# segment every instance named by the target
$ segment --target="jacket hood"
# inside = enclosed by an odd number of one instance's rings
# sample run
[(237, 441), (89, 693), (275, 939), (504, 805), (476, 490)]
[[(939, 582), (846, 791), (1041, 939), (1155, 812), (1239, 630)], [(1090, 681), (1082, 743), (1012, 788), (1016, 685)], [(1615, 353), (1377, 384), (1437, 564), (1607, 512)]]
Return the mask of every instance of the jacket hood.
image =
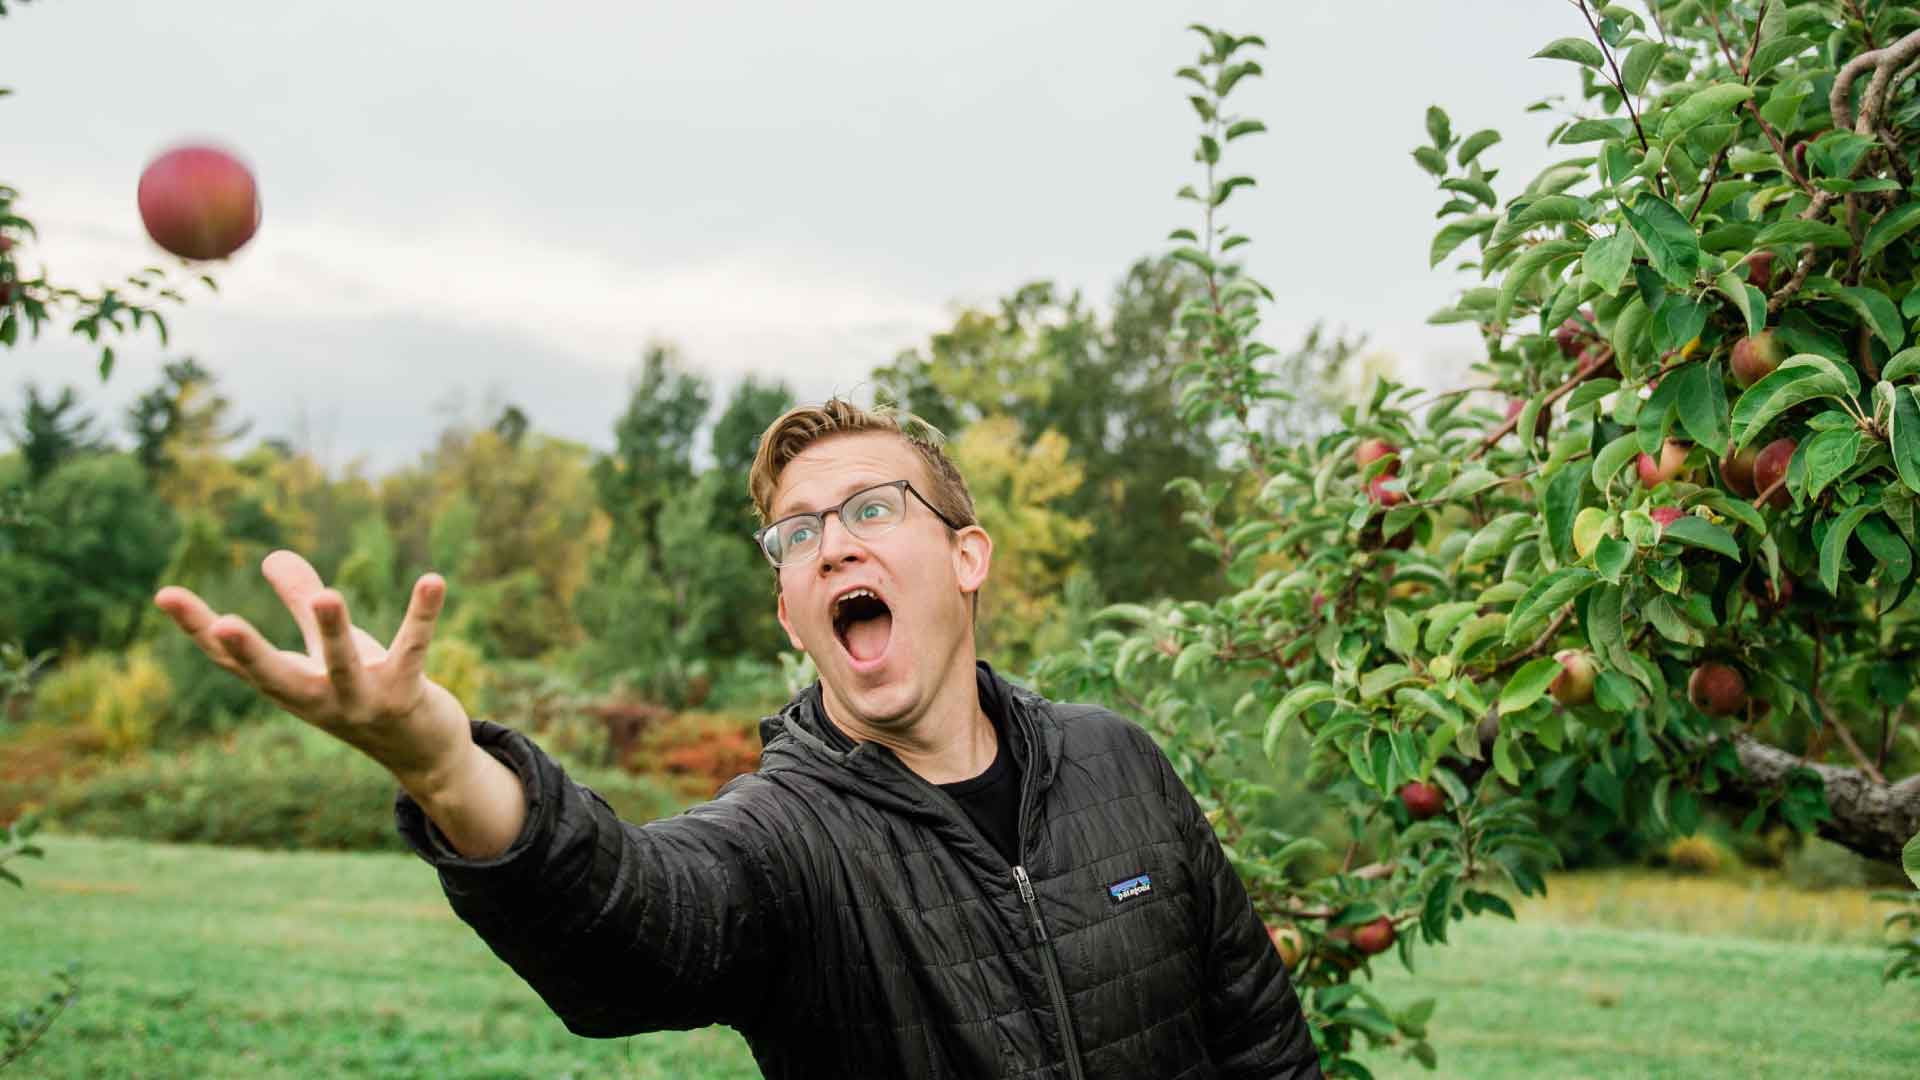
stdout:
[[(874, 742), (857, 742), (851, 751), (838, 750), (822, 733), (830, 722), (825, 713), (820, 682), (816, 680), (775, 714), (761, 719), (761, 773), (794, 770), (888, 810), (905, 814), (944, 817), (951, 813), (933, 800), (933, 787), (907, 769), (890, 748)], [(1046, 698), (1002, 678), (984, 661), (976, 661), (976, 679), (981, 707), (988, 715), (1002, 717), (1009, 745), (1026, 783), (1036, 783), (1035, 791), (1045, 790), (1057, 772), (1063, 739)]]

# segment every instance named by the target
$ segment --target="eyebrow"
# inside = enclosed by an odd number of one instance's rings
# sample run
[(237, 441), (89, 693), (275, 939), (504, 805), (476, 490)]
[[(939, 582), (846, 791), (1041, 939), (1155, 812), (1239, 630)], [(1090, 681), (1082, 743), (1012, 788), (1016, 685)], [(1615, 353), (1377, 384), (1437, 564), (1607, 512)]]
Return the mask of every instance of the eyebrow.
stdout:
[[(841, 502), (853, 494), (871, 487), (890, 482), (883, 480), (878, 481), (856, 480), (849, 482), (839, 490), (839, 498)], [(777, 511), (770, 515), (770, 522), (777, 522), (799, 514), (810, 513), (820, 513), (821, 510), (793, 509), (789, 503), (789, 508), (783, 512)]]

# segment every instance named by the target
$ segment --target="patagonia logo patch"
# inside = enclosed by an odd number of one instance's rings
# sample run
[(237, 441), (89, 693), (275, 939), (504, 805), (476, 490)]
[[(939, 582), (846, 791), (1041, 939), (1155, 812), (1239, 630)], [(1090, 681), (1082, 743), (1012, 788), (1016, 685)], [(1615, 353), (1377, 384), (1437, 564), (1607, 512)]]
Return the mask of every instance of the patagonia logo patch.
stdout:
[(1152, 884), (1150, 876), (1146, 874), (1142, 874), (1109, 885), (1108, 890), (1113, 903), (1118, 904), (1150, 894), (1152, 890)]

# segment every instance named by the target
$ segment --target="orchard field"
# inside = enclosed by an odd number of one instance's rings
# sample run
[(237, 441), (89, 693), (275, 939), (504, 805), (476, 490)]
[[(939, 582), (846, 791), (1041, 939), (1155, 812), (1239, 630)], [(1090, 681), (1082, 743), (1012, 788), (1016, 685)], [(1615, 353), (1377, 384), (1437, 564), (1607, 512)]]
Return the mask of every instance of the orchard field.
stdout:
[[(573, 1038), (449, 911), (429, 870), (406, 855), (259, 852), (61, 836), (37, 874), (33, 893), (0, 909), (0, 939), (8, 943), (0, 999), (19, 1000), (38, 989), (46, 970), (76, 959), (85, 966), (83, 992), (30, 1063), (33, 1076), (123, 1078), (380, 1076), (393, 1078), (618, 1077), (669, 1080), (741, 1080), (758, 1075), (741, 1039), (723, 1028), (601, 1041)], [(1415, 976), (1381, 964), (1380, 981), (1388, 991), (1440, 990), (1432, 1031), (1451, 1050), (1445, 1076), (1500, 1077), (1906, 1077), (1920, 1051), (1920, 986), (1878, 986), (1876, 944), (1858, 917), (1869, 907), (1863, 889), (1808, 893), (1774, 887), (1635, 874), (1556, 878), (1548, 900), (1524, 906), (1519, 924), (1483, 921), (1462, 927), (1445, 964)], [(1421, 1066), (1383, 1054), (1367, 1060), (1382, 1077), (1430, 1076)], [(1665, 929), (1650, 929), (1642, 904), (1666, 912)]]

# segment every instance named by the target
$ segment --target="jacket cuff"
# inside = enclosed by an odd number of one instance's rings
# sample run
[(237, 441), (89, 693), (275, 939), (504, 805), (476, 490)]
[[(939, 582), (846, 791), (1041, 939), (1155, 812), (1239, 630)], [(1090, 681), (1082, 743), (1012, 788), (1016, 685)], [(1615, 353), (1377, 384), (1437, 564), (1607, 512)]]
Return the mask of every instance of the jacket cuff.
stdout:
[(396, 791), (394, 809), (397, 832), (413, 853), (442, 872), (443, 879), (468, 879), (476, 881), (510, 875), (528, 861), (528, 853), (534, 850), (541, 835), (549, 828), (553, 799), (547, 796), (559, 767), (522, 734), (490, 721), (471, 720), (473, 742), (508, 767), (518, 778), (527, 802), (527, 814), (520, 833), (503, 853), (485, 858), (469, 858), (457, 852), (412, 796), (403, 789)]

